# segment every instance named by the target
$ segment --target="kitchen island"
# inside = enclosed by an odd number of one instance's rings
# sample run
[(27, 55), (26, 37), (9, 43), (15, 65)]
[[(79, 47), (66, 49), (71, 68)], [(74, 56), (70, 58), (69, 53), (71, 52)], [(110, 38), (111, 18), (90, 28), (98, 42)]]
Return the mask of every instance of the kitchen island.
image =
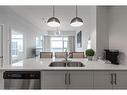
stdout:
[(106, 62), (101, 60), (97, 61), (89, 61), (86, 59), (81, 59), (77, 58), (73, 59), (67, 59), (72, 61), (70, 62), (82, 62), (84, 66), (85, 67), (51, 67), (49, 66), (51, 62), (55, 62), (55, 61), (59, 62), (65, 60), (63, 59), (45, 59), (36, 57), (36, 58), (25, 59), (25, 60), (15, 63), (8, 65), (4, 65), (4, 66), (0, 68), (1, 72), (1, 80), (0, 78), (1, 85), (1, 89), (3, 88), (4, 90), (4, 85), (3, 72), (8, 71), (40, 71), (41, 73), (41, 88), (44, 89), (127, 89), (127, 66), (125, 65), (115, 65), (107, 63)]

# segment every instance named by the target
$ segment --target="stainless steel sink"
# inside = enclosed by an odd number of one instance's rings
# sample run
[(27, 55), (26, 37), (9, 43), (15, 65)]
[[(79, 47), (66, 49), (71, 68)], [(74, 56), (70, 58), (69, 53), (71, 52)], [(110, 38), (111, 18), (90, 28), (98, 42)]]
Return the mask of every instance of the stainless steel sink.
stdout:
[(84, 67), (85, 65), (83, 63), (79, 62), (65, 62), (59, 61), (61, 62), (54, 62), (50, 63), (50, 65), (48, 66), (53, 67)]
[(52, 62), (52, 64), (51, 62), (49, 66), (52, 67), (66, 67), (66, 63), (64, 62)]
[(67, 63), (67, 66), (70, 67), (84, 67), (85, 65), (83, 63), (79, 62), (71, 62)]

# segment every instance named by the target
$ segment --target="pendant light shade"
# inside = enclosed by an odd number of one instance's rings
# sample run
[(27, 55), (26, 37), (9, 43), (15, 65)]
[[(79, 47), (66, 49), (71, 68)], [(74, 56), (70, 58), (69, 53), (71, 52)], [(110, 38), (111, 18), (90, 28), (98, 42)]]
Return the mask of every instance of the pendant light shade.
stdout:
[(70, 25), (73, 27), (78, 27), (83, 25), (83, 20), (81, 18), (77, 17), (77, 5), (76, 8), (76, 17), (71, 20)]
[(83, 24), (83, 20), (81, 18), (77, 17), (76, 17), (72, 19), (70, 25), (74, 27), (82, 26)]
[(48, 26), (55, 27), (59, 27), (60, 26), (60, 22), (57, 18), (53, 17), (49, 18), (47, 22)]
[(59, 19), (54, 16), (55, 11), (54, 10), (54, 5), (53, 7), (53, 17), (49, 18), (47, 22), (47, 25), (51, 27), (59, 27), (60, 26), (60, 22)]

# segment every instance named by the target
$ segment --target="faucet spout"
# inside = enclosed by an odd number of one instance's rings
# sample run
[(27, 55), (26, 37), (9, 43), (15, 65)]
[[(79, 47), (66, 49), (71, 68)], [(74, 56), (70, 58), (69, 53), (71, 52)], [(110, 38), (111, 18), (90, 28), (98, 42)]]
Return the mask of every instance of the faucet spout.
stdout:
[(68, 61), (68, 53), (66, 51), (65, 60), (66, 61)]

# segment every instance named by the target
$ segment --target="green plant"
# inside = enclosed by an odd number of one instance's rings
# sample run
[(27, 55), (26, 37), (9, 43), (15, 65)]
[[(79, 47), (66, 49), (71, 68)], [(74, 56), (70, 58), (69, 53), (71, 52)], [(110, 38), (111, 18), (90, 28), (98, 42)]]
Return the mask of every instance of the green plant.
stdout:
[(94, 56), (95, 52), (93, 49), (88, 49), (85, 51), (86, 55), (87, 56)]

